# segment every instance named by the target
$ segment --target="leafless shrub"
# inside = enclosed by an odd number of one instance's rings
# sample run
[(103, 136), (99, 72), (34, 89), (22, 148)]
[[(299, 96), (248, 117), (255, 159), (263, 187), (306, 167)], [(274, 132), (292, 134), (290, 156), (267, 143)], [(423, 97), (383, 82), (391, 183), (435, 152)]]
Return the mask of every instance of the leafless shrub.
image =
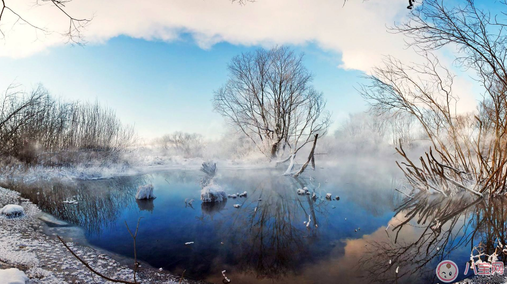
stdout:
[[(374, 109), (383, 113), (398, 114), (407, 113), (414, 117), (423, 128), (427, 138), (431, 141), (433, 149), (420, 158), (420, 165), (407, 156), (401, 147), (397, 150), (406, 161), (400, 164), (410, 182), (418, 188), (427, 190), (433, 189), (446, 194), (461, 190), (467, 190), (479, 195), (483, 193), (496, 194), (506, 192), (507, 172), (507, 118), (507, 71), (506, 62), (507, 54), (505, 29), (507, 21), (507, 14), (501, 11), (494, 15), (477, 8), (474, 2), (469, 0), (463, 5), (451, 6), (435, 0), (428, 0), (418, 7), (409, 22), (397, 26), (394, 30), (408, 36), (411, 40), (410, 44), (419, 50), (426, 60), (424, 64), (408, 66), (393, 58), (388, 58), (384, 67), (376, 69), (371, 79), (372, 84), (361, 89), (363, 96), (370, 100)], [(463, 67), (476, 72), (478, 80), (485, 91), (484, 99), (480, 102), (479, 113), (475, 115), (459, 115), (456, 106), (459, 97), (453, 91), (453, 76), (430, 52), (451, 44), (458, 49), (456, 62)], [(505, 8), (506, 2), (500, 3)]]
[(425, 156), (420, 158), (421, 165), (419, 166), (407, 156), (401, 144), (397, 149), (398, 152), (406, 161), (398, 164), (405, 174), (410, 183), (416, 188), (441, 192), (445, 195), (464, 189), (479, 195), (484, 191), (483, 177), (480, 169), (485, 162), (480, 152), (475, 151), (480, 144), (479, 136), (473, 135), (474, 122), (469, 116), (457, 114), (456, 105), (458, 99), (452, 90), (453, 78), (449, 71), (440, 64), (437, 58), (429, 54), (425, 54), (425, 64), (408, 66), (393, 58), (388, 58), (385, 62), (385, 67), (375, 69), (371, 79), (372, 85), (362, 87), (362, 95), (371, 102), (374, 111), (395, 116), (403, 114), (408, 114), (415, 118), (422, 127), (434, 150), (430, 150)]
[(133, 136), (133, 129), (123, 126), (112, 110), (102, 107), (97, 103), (69, 103), (58, 101), (52, 98), (45, 89), (39, 87), (29, 94), (18, 91), (19, 88), (9, 87), (0, 99), (0, 155), (13, 157), (28, 163), (37, 163), (61, 165), (70, 164), (97, 158), (117, 158), (117, 153), (131, 143)]

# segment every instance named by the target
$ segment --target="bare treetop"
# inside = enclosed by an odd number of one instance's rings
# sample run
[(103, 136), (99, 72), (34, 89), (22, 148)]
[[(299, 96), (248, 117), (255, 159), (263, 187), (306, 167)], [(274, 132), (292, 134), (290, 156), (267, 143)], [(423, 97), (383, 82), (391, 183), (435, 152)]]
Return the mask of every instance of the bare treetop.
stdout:
[(225, 85), (215, 92), (214, 103), (215, 109), (230, 121), (252, 140), (262, 152), (271, 157), (277, 157), (279, 150), (289, 150), (294, 153), (311, 140), (316, 133), (325, 134), (330, 123), (329, 113), (324, 110), (325, 102), (321, 93), (315, 90), (311, 84), (312, 76), (303, 64), (303, 55), (299, 55), (287, 47), (278, 47), (270, 50), (261, 49), (236, 56), (229, 65), (229, 79)]

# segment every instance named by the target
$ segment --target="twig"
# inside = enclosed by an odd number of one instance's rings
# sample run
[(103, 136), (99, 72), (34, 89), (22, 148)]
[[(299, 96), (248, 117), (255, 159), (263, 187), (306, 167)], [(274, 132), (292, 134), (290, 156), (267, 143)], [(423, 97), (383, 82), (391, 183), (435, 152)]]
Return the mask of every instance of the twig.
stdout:
[(131, 236), (133, 240), (134, 250), (134, 282), (137, 283), (136, 280), (136, 276), (138, 267), (137, 256), (136, 243), (136, 239), (140, 222), (143, 217), (140, 217), (138, 220), (135, 232), (133, 235), (132, 233), (128, 226), (127, 222), (125, 220), (125, 224), (127, 228), (127, 229)]
[(186, 270), (184, 270), (180, 279), (179, 284), (181, 284), (184, 278), (184, 272), (185, 274)]
[(123, 280), (119, 280), (108, 277), (93, 269), (88, 263), (83, 260), (73, 252), (70, 248), (64, 241), (61, 237), (57, 235), (57, 237), (69, 252), (84, 265), (91, 271), (97, 275), (109, 281), (113, 282), (131, 284), (135, 284), (139, 283), (134, 280), (134, 282), (125, 281)]

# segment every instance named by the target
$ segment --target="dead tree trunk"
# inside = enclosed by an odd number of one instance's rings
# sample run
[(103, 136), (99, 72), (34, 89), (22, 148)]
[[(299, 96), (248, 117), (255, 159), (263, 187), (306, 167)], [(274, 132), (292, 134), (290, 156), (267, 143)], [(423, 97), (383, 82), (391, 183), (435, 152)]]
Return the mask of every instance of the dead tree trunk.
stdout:
[(306, 162), (301, 168), (294, 176), (294, 177), (298, 177), (301, 173), (303, 173), (306, 168), (311, 161), (312, 167), (315, 171), (315, 164), (314, 153), (318, 138), (318, 134), (316, 134), (315, 137), (313, 145), (310, 153)]

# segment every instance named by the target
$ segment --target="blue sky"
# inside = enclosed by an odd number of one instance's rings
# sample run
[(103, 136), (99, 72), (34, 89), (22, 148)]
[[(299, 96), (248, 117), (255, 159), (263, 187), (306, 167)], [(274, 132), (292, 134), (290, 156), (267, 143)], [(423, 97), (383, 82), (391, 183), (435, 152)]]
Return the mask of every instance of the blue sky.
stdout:
[[(258, 0), (243, 6), (228, 0), (152, 0), (152, 4), (139, 6), (137, 1), (123, 0), (73, 0), (66, 5), (68, 12), (78, 17), (94, 17), (83, 33), (84, 46), (67, 45), (59, 32), (64, 32), (68, 25), (67, 19), (50, 5), (33, 8), (30, 0), (19, 0), (11, 3), (14, 9), (34, 22), (56, 32), (42, 36), (27, 25), (16, 24), (16, 18), (8, 14), (4, 15), (0, 28), (6, 34), (0, 45), (0, 91), (12, 83), (21, 84), (27, 91), (41, 84), (55, 96), (67, 100), (96, 101), (115, 110), (124, 123), (134, 125), (140, 136), (149, 139), (175, 131), (197, 132), (215, 138), (225, 131), (225, 121), (211, 109), (213, 92), (227, 81), (227, 63), (236, 55), (255, 48), (288, 45), (305, 54), (305, 65), (314, 75), (314, 87), (323, 92), (327, 102), (327, 109), (333, 113), (332, 133), (350, 113), (366, 110), (367, 106), (355, 89), (374, 66), (380, 66), (385, 55), (394, 55), (406, 63), (416, 58), (412, 49), (406, 49), (403, 36), (387, 32), (387, 27), (408, 17), (405, 0), (392, 0), (348, 1), (346, 5), (336, 0)], [(465, 79), (457, 82), (457, 88), (470, 110), (475, 108), (473, 85)]]
[[(124, 123), (135, 125), (137, 132), (143, 137), (154, 137), (175, 131), (197, 132), (210, 136), (218, 136), (223, 130), (224, 122), (220, 116), (213, 111), (212, 102), (213, 92), (227, 81), (227, 65), (233, 56), (259, 47), (219, 43), (208, 49), (202, 49), (189, 37), (174, 42), (150, 41), (121, 36), (110, 39), (107, 43), (82, 46), (59, 46), (26, 58), (13, 59), (4, 57), (0, 59), (0, 66), (9, 66), (0, 70), (0, 89), (5, 90), (10, 83), (22, 84), (25, 90), (29, 90), (41, 84), (55, 96), (67, 100), (96, 101), (115, 110)], [(328, 102), (326, 107), (333, 112), (333, 121), (340, 121), (350, 112), (363, 110), (365, 105), (355, 88), (364, 73), (353, 70), (347, 71), (337, 67), (341, 64), (340, 55), (331, 51), (324, 51), (313, 44), (292, 47), (297, 51), (305, 53), (305, 64), (314, 76), (314, 86), (323, 92)]]

